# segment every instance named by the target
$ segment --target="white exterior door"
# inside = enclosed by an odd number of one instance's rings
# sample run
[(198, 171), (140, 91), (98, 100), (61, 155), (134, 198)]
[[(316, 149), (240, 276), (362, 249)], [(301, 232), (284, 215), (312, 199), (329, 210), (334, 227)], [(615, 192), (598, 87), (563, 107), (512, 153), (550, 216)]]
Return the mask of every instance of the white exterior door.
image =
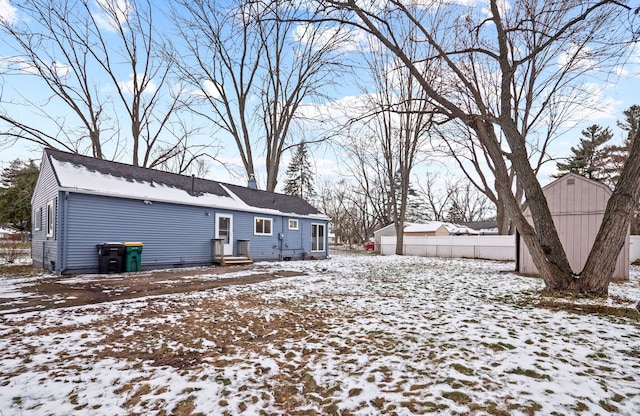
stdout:
[(224, 255), (233, 255), (233, 216), (229, 214), (216, 214), (215, 239), (224, 239)]

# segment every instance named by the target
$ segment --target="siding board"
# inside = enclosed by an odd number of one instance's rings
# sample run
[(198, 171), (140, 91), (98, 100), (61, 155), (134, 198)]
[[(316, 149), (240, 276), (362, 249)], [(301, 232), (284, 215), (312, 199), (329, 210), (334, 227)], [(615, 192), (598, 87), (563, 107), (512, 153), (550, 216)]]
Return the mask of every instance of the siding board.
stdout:
[[(548, 185), (543, 189), (556, 227), (570, 264), (574, 272), (579, 272), (583, 269), (600, 227), (611, 191), (604, 185), (575, 174), (568, 174)], [(619, 254), (613, 278), (618, 279), (629, 280), (629, 237), (627, 232), (626, 242)], [(520, 272), (534, 275), (538, 273), (525, 243), (521, 239), (520, 262)], [(524, 214), (528, 221), (533, 224), (530, 213), (527, 209)], [(573, 180), (574, 184), (569, 184), (568, 180)]]
[[(34, 267), (41, 267), (53, 270), (52, 264), (59, 264), (58, 255), (58, 248), (55, 240), (56, 236), (51, 237), (47, 237), (47, 205), (49, 201), (54, 201), (58, 196), (58, 183), (52, 168), (47, 158), (43, 157), (40, 166), (40, 172), (32, 199), (32, 228), (31, 243), (32, 259)], [(41, 229), (36, 230), (36, 217), (40, 216)], [(61, 224), (55, 224), (53, 228), (57, 231)]]

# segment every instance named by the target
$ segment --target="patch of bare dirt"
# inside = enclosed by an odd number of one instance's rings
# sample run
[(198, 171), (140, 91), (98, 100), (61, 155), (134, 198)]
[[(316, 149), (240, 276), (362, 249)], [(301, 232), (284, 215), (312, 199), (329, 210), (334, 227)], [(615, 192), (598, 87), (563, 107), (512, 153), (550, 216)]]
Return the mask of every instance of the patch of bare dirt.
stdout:
[[(303, 275), (301, 272), (283, 271), (264, 273), (255, 270), (253, 265), (248, 266), (210, 267), (191, 269), (115, 274), (111, 275), (96, 275), (95, 279), (83, 275), (82, 279), (73, 283), (69, 283), (75, 276), (64, 275), (54, 279), (50, 277), (34, 281), (22, 287), (22, 293), (14, 298), (0, 298), (0, 311), (7, 313), (22, 313), (31, 311), (65, 307), (87, 305), (124, 299), (208, 290), (223, 286), (253, 284), (279, 278)], [(256, 272), (246, 276), (217, 278), (216, 275), (252, 270)]]

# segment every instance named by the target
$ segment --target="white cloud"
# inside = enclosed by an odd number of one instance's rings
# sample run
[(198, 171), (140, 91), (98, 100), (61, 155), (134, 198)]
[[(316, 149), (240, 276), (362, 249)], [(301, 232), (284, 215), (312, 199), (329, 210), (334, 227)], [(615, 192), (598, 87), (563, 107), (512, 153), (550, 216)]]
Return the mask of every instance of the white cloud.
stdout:
[[(511, 7), (510, 3), (506, 0), (498, 0), (497, 5), (500, 16), (504, 16)], [(489, 4), (485, 5), (487, 6), (482, 7), (482, 12), (488, 17), (492, 17), (493, 15)], [(475, 6), (476, 2), (472, 0), (468, 1), (458, 1), (458, 3), (462, 5)]]
[(583, 103), (584, 107), (580, 112), (579, 117), (592, 120), (616, 120), (618, 115), (617, 107), (620, 103), (620, 102), (606, 95), (601, 84), (592, 83), (588, 83), (583, 85), (584, 92), (585, 90), (589, 98)]
[(92, 14), (98, 26), (103, 29), (112, 32), (117, 32), (119, 28), (127, 19), (129, 14), (133, 11), (133, 7), (128, 0), (94, 0), (97, 8)]
[(622, 66), (618, 66), (614, 68), (614, 71), (616, 75), (622, 77), (626, 77), (630, 75), (630, 71), (626, 68)]
[(36, 68), (30, 63), (22, 58), (18, 57), (0, 57), (0, 69), (7, 70), (16, 71), (20, 73), (33, 74), (37, 74), (38, 72)]
[[(449, 4), (462, 6), (471, 7), (475, 7), (480, 0), (443, 0), (441, 3), (437, 1), (432, 1), (428, 2), (427, 6), (431, 6), (434, 4), (432, 3), (441, 4)], [(425, 0), (423, 0), (419, 2), (421, 3), (425, 3)]]
[[(143, 74), (137, 74), (138, 86), (134, 85), (134, 78), (132, 73), (130, 76), (130, 80), (118, 83), (120, 90), (125, 93), (133, 95), (134, 91), (137, 91), (146, 80)], [(144, 89), (143, 93), (154, 93), (157, 89), (157, 87), (153, 80), (149, 80)]]
[(321, 47), (331, 43), (335, 43), (335, 49), (343, 53), (348, 53), (358, 51), (367, 50), (369, 47), (368, 37), (370, 36), (361, 30), (335, 26), (329, 26), (317, 27), (315, 24), (303, 23), (296, 26), (292, 33), (293, 39), (297, 42), (307, 46)]
[(61, 78), (66, 76), (71, 70), (71, 66), (67, 64), (57, 63), (59, 62), (53, 62), (51, 65), (51, 71), (56, 73)]
[[(7, 70), (12, 72), (14, 71), (19, 74), (27, 74), (36, 75), (40, 73), (34, 64), (20, 57), (14, 56), (12, 57), (0, 57), (0, 69)], [(58, 77), (63, 78), (71, 71), (71, 65), (54, 62), (49, 65), (48, 71), (49, 70), (57, 75)], [(47, 73), (44, 67), (43, 67), (43, 72)]]
[(636, 78), (640, 78), (640, 44), (633, 44), (630, 48), (629, 52), (629, 56), (628, 60), (624, 64), (624, 66), (616, 68), (616, 73), (623, 77)]
[(571, 44), (568, 50), (565, 51), (558, 56), (558, 65), (566, 70), (573, 70), (577, 69), (586, 70), (592, 69), (596, 67), (595, 61), (590, 56), (592, 51), (587, 47), (580, 47), (575, 44)]
[(203, 80), (202, 84), (200, 89), (193, 92), (192, 94), (195, 96), (210, 97), (208, 98), (216, 99), (220, 97), (222, 88), (216, 81), (210, 80)]
[(299, 110), (302, 117), (309, 120), (331, 120), (337, 123), (342, 121), (346, 122), (351, 117), (356, 115), (356, 113), (361, 113), (370, 101), (367, 95), (361, 96), (345, 96), (337, 100), (328, 102), (323, 104), (306, 104), (300, 107)]
[(9, 0), (0, 0), (0, 22), (5, 23), (13, 24), (17, 22), (18, 18), (17, 17), (17, 12), (16, 8), (12, 6)]

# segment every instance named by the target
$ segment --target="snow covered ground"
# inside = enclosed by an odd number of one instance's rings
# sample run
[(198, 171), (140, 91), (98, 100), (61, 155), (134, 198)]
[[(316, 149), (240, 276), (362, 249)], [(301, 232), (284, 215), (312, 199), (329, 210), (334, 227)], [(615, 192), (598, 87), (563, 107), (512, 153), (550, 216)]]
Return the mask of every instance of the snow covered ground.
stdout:
[[(541, 280), (513, 275), (513, 263), (483, 261), (389, 256), (336, 256), (329, 260), (257, 264), (261, 271), (302, 270), (306, 275), (244, 286), (230, 286), (203, 292), (149, 297), (88, 306), (0, 316), (0, 415), (9, 415), (248, 414), (339, 414), (343, 415), (480, 414), (509, 415), (527, 414), (634, 415), (640, 413), (640, 322), (633, 316), (570, 312), (539, 307)], [(578, 300), (585, 305), (633, 309), (640, 298), (640, 269), (632, 267), (631, 282), (611, 285), (609, 300)], [(0, 277), (0, 296), (11, 296), (21, 281)]]

